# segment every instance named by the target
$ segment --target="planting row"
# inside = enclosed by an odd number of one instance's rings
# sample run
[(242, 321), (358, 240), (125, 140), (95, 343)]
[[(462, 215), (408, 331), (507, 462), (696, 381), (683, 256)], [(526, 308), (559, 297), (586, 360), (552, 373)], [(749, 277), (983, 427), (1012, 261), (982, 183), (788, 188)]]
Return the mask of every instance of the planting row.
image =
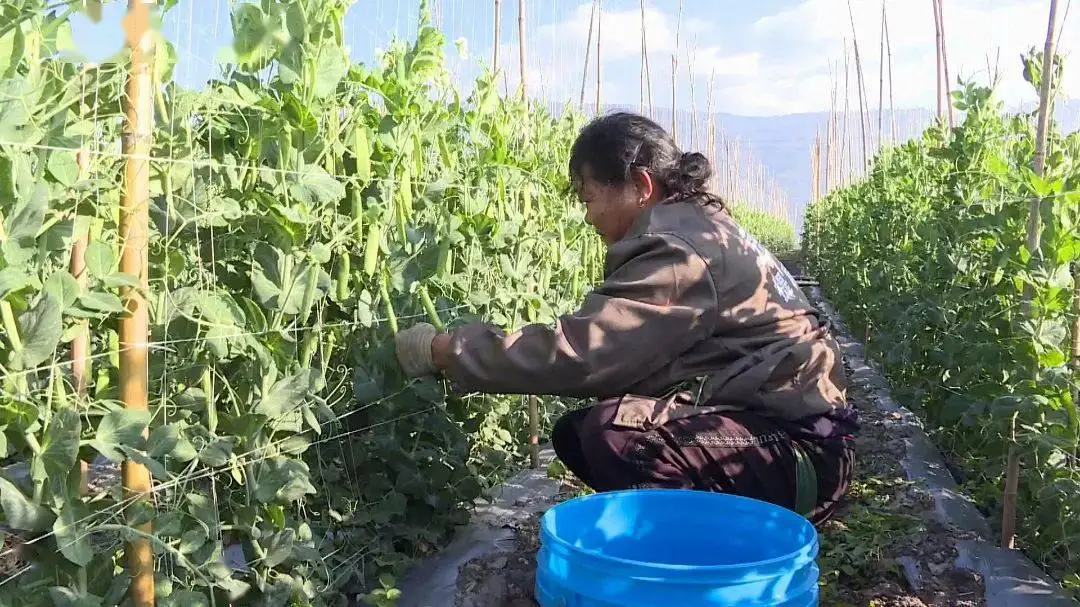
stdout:
[[(1069, 585), (1080, 586), (1080, 464), (1077, 459), (1080, 431), (1070, 337), (1074, 335), (1073, 266), (1080, 257), (1080, 134), (1064, 136), (1051, 126), (1044, 176), (1034, 172), (1036, 114), (1008, 115), (990, 89), (969, 83), (954, 94), (954, 105), (967, 114), (955, 130), (936, 125), (914, 140), (880, 153), (863, 180), (833, 193), (809, 208), (802, 247), (810, 268), (837, 307), (863, 333), (897, 393), (920, 412), (956, 465), (959, 476), (994, 520), (1000, 520), (1010, 449), (1021, 464), (1017, 508), (1020, 545)], [(1026, 236), (1032, 199), (1040, 202), (1042, 231), (1032, 256)], [(1042, 63), (1037, 55), (1029, 58), (1028, 66)]]

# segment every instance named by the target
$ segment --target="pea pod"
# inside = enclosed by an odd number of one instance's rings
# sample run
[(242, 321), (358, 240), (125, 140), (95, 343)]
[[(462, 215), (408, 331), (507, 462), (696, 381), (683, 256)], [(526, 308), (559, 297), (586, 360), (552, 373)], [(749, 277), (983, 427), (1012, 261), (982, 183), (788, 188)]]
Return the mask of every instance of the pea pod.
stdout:
[(218, 415), (213, 388), (212, 376), (211, 371), (209, 366), (204, 368), (201, 378), (201, 387), (204, 393), (205, 398), (206, 416), (206, 425), (211, 435), (215, 434), (218, 423)]
[(327, 143), (324, 152), (324, 169), (333, 176), (337, 171), (336, 156), (336, 144), (338, 141), (339, 120), (336, 108), (329, 112), (327, 128)]
[(531, 216), (532, 210), (532, 193), (531, 188), (527, 183), (523, 190), (523, 204), (522, 213), (524, 218), (527, 219)]
[(413, 201), (412, 182), (412, 176), (408, 167), (404, 165), (398, 188), (398, 200), (403, 211), (403, 216), (407, 219), (411, 218)]
[(355, 159), (356, 165), (355, 175), (360, 185), (365, 185), (371, 180), (371, 152), (366, 125), (360, 124), (354, 129), (353, 154)]
[(444, 135), (440, 134), (437, 138), (437, 143), (439, 150), (441, 163), (448, 167), (454, 166), (454, 157), (450, 151), (448, 144)]
[(437, 276), (442, 279), (448, 278), (453, 272), (453, 260), (450, 239), (444, 239), (440, 247), (437, 263)]
[(304, 368), (310, 368), (316, 347), (319, 341), (319, 335), (320, 331), (317, 329), (309, 330), (302, 343), (300, 355), (301, 366)]
[(347, 250), (342, 252), (338, 260), (336, 281), (336, 288), (337, 300), (340, 302), (348, 299), (351, 275), (351, 255)]
[(390, 296), (387, 277), (384, 272), (380, 277), (379, 291), (387, 318), (387, 322), (393, 335), (397, 335), (399, 329), (397, 319)]
[(380, 224), (374, 222), (368, 227), (368, 231), (365, 244), (363, 272), (369, 277), (374, 275), (377, 268), (379, 250), (382, 236)]
[(358, 186), (354, 186), (352, 193), (351, 204), (351, 214), (355, 238), (358, 243), (363, 241), (364, 237), (363, 207), (362, 198), (362, 189)]
[(421, 303), (434, 326), (441, 331), (445, 329), (445, 325), (442, 321), (434, 304), (425, 286), (420, 286), (418, 292)]
[(419, 176), (423, 174), (424, 162), (424, 152), (422, 138), (418, 135), (413, 137), (413, 155), (414, 171), (415, 175)]
[(300, 316), (301, 319), (307, 319), (311, 312), (317, 290), (318, 281), (321, 270), (319, 264), (312, 262), (308, 268), (307, 280), (301, 301)]

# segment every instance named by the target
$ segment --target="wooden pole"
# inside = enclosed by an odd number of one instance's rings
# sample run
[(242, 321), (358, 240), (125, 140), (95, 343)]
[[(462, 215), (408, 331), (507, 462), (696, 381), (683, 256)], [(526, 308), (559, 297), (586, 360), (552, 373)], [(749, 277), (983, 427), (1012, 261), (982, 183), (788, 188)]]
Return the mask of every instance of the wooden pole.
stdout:
[(596, 109), (597, 115), (601, 115), (601, 92), (602, 70), (601, 43), (602, 13), (602, 0), (597, 2), (596, 23), (597, 21), (596, 42)]
[(866, 103), (865, 86), (860, 53), (857, 38), (857, 34), (852, 9), (851, 0), (847, 2), (853, 38), (853, 49), (856, 68), (857, 90), (857, 94), (859, 102), (859, 113), (860, 131), (862, 146), (862, 161), (860, 167), (861, 171), (869, 160), (868, 152), (867, 129), (865, 122), (864, 122), (867, 110)]
[(885, 57), (886, 17), (884, 0), (882, 1), (881, 30), (879, 37), (879, 87), (877, 135), (878, 139), (878, 147), (880, 148), (884, 139), (884, 107)]
[[(87, 320), (76, 321), (80, 329), (71, 342), (72, 375), (77, 401), (81, 403), (87, 392), (87, 377), (91, 372), (89, 353), (89, 329)], [(87, 283), (87, 275), (85, 263), (85, 255), (89, 242), (89, 225), (85, 225), (85, 230), (77, 233), (72, 247), (69, 270), (79, 287), (81, 293), (85, 288)], [(84, 147), (77, 151), (76, 158), (79, 174), (79, 182), (88, 178), (88, 150)], [(88, 494), (88, 463), (80, 458), (80, 493), (84, 496)], [(78, 214), (74, 225), (79, 230)]]
[(502, 0), (494, 0), (494, 38), (492, 62), (492, 72), (497, 73), (499, 69), (501, 34), (501, 6)]
[(941, 59), (943, 90), (944, 97), (943, 101), (950, 129), (954, 126), (954, 109), (951, 99), (951, 84), (949, 76), (947, 48), (943, 11), (943, 0), (937, 0), (937, 21), (940, 31)]
[(598, 4), (598, 0), (593, 0), (592, 5), (586, 49), (582, 77), (580, 93), (579, 107), (583, 108), (586, 88), (587, 78), (590, 60), (590, 55), (592, 44), (592, 38)]
[(886, 11), (883, 1), (883, 11), (882, 15), (886, 49), (888, 57), (889, 102), (890, 104), (890, 132), (892, 141), (897, 141), (897, 132), (896, 113), (894, 101), (892, 61), (891, 44)]
[[(148, 349), (149, 327), (148, 305), (144, 294), (148, 288), (148, 258), (150, 157), (153, 132), (153, 39), (150, 26), (150, 9), (155, 0), (129, 0), (124, 26), (128, 45), (131, 50), (131, 70), (127, 85), (126, 119), (122, 147), (125, 160), (125, 189), (121, 204), (119, 230), (122, 245), (119, 271), (138, 278), (140, 288), (123, 287), (123, 294), (127, 313), (119, 322), (119, 392), (126, 409), (146, 411), (148, 407)], [(155, 600), (153, 551), (147, 536), (153, 533), (151, 522), (136, 526), (144, 535), (129, 540), (125, 550), (130, 578), (129, 597), (134, 607), (153, 607)], [(150, 473), (145, 466), (128, 459), (122, 463), (122, 480), (125, 500), (148, 500), (152, 490)]]
[(648, 110), (648, 115), (651, 119), (654, 113), (651, 85), (651, 75), (649, 66), (646, 36), (646, 23), (645, 0), (640, 0), (641, 23), (642, 64), (644, 84)]
[(671, 56), (672, 92), (672, 116), (671, 120), (672, 124), (672, 128), (671, 135), (674, 141), (678, 142), (677, 127), (678, 120), (677, 119), (678, 112), (677, 107), (677, 90), (678, 56), (683, 10), (683, 0), (680, 0), (679, 4), (677, 20), (677, 25), (674, 49)]
[[(1057, 0), (1050, 0), (1047, 34), (1044, 49), (1036, 145), (1033, 170), (1040, 178), (1045, 172), (1045, 161), (1052, 104), (1053, 82), (1053, 70), (1055, 51)], [(1008, 452), (1005, 487), (1003, 499), (1001, 548), (1012, 549), (1015, 543), (1016, 519), (1020, 465), (1020, 457), (1015, 441), (1015, 418), (1013, 424), (1013, 435)], [(1042, 200), (1035, 196), (1030, 203), (1026, 245), (1033, 256), (1039, 248), (1041, 237), (1041, 222)], [(1031, 302), (1033, 295), (1029, 284), (1024, 291), (1022, 304), (1024, 316), (1032, 317)]]
[(937, 102), (937, 114), (939, 119), (944, 119), (943, 90), (942, 59), (942, 31), (940, 25), (938, 6), (938, 0), (932, 0), (933, 13), (935, 30), (936, 88)]
[(540, 466), (539, 435), (539, 399), (535, 396), (530, 396), (528, 407), (530, 430), (529, 442), (530, 450), (530, 467), (537, 470)]
[(525, 22), (525, 0), (518, 0), (518, 31), (520, 92), (523, 99), (527, 99), (526, 70), (526, 45)]
[(696, 93), (695, 81), (693, 72), (696, 53), (688, 53), (687, 70), (690, 94), (690, 106), (691, 110), (690, 123), (690, 129), (689, 150), (696, 150), (697, 124), (697, 116)]

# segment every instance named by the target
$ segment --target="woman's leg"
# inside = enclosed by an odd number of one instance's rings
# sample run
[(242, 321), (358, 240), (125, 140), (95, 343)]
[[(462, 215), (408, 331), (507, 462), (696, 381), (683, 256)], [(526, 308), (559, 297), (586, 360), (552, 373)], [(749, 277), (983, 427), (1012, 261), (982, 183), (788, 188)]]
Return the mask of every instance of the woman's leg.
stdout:
[(557, 419), (552, 428), (551, 437), (552, 446), (559, 460), (578, 478), (587, 485), (592, 486), (591, 480), (592, 476), (583, 450), (581, 434), (581, 427), (592, 406), (580, 409), (569, 411)]
[[(796, 506), (796, 461), (789, 434), (770, 420), (748, 413), (712, 413), (677, 419), (655, 428), (640, 430), (613, 424), (619, 402), (606, 401), (589, 408), (583, 416), (575, 420), (581, 451), (575, 454), (587, 476), (578, 476), (596, 491), (638, 488), (683, 488), (725, 492), (759, 499), (789, 508)], [(850, 482), (852, 463), (851, 448), (827, 448), (819, 443), (801, 440), (799, 444), (808, 455), (817, 474), (817, 505), (807, 516), (817, 524), (827, 519)]]

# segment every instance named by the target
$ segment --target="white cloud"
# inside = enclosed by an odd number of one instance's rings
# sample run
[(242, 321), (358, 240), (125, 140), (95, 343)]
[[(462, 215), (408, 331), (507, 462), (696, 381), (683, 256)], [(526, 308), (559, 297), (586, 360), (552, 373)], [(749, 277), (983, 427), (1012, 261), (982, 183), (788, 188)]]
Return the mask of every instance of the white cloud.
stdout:
[[(693, 73), (699, 103), (710, 78), (714, 78), (714, 106), (717, 111), (753, 115), (765, 115), (826, 110), (828, 106), (831, 64), (843, 95), (843, 45), (853, 37), (846, 0), (803, 0), (788, 10), (761, 17), (749, 27), (735, 32), (707, 20), (684, 18), (680, 29), (676, 15), (647, 6), (644, 18), (654, 100), (671, 99), (671, 56), (679, 32), (679, 98), (689, 100), (689, 73)], [(1034, 92), (1021, 78), (1019, 55), (1034, 45), (1041, 48), (1046, 33), (1047, 3), (1043, 0), (945, 0), (944, 11), (950, 78), (973, 78), (982, 83), (988, 82), (988, 67), (1000, 56), (999, 95), (1010, 104), (1033, 100)], [(908, 0), (886, 0), (891, 48), (894, 100), (897, 107), (931, 107), (935, 106), (934, 31), (931, 3)], [(556, 100), (579, 98), (592, 2), (578, 2), (564, 19), (538, 27), (529, 35), (528, 82), (530, 89)], [(635, 105), (639, 99), (642, 14), (638, 8), (602, 11), (600, 32), (604, 78), (604, 101)], [(881, 3), (852, 0), (856, 32), (870, 106), (878, 104), (881, 19)], [(1080, 40), (1080, 15), (1067, 15), (1059, 36), (1059, 52), (1066, 54), (1066, 75), (1062, 87), (1066, 96), (1080, 97), (1080, 59), (1069, 54)], [(516, 43), (500, 48), (508, 83), (518, 82)], [(595, 96), (595, 53), (590, 58), (586, 98)], [(857, 103), (853, 58), (850, 85), (852, 103)]]
[[(842, 60), (845, 40), (851, 41), (852, 31), (846, 0), (805, 0), (792, 9), (760, 19), (754, 24), (750, 45), (763, 46), (771, 40), (783, 40), (782, 46), (766, 52), (759, 72), (731, 85), (722, 95), (743, 110), (759, 107), (782, 113), (826, 109), (830, 86), (828, 60)], [(954, 89), (957, 76), (985, 83), (990, 80), (990, 72), (1000, 55), (1000, 80), (998, 93), (1008, 104), (1031, 100), (1035, 94), (1020, 74), (1019, 55), (1035, 44), (1041, 48), (1047, 27), (1047, 3), (1042, 0), (949, 0), (943, 3), (948, 66)], [(931, 3), (906, 0), (886, 0), (892, 61), (894, 101), (898, 107), (931, 107), (935, 106), (935, 37)], [(852, 1), (856, 32), (870, 106), (878, 105), (880, 66), (881, 4)], [(1059, 52), (1067, 55), (1080, 37), (1080, 19), (1070, 16), (1062, 25), (1059, 13)], [(1068, 61), (1062, 89), (1067, 96), (1080, 96), (1080, 66)], [(850, 82), (853, 104), (857, 99), (855, 92), (856, 77), (852, 52)], [(838, 74), (842, 88), (843, 64), (838, 62)]]

